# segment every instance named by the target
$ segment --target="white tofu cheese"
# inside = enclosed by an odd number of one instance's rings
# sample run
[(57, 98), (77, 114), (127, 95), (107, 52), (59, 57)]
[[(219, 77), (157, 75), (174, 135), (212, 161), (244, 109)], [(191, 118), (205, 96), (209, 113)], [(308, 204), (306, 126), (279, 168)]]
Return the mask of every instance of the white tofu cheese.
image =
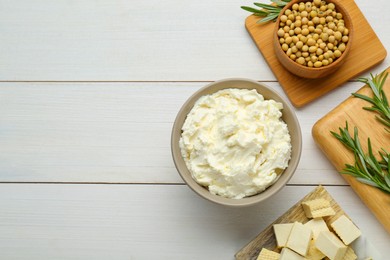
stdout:
[(356, 260), (357, 258), (357, 256), (354, 251), (351, 247), (348, 247), (347, 251), (344, 256), (343, 259), (344, 260)]
[(182, 156), (195, 181), (208, 188), (210, 192), (224, 197), (238, 199), (260, 193), (276, 181), (287, 166), (291, 156), (291, 140), (286, 123), (281, 120), (283, 104), (272, 100), (265, 100), (256, 90), (240, 89), (224, 89), (212, 94), (201, 97), (194, 105), (183, 124), (180, 145)]
[(329, 229), (326, 223), (323, 219), (324, 218), (314, 218), (316, 219), (312, 219), (303, 225), (309, 227), (312, 231), (313, 235), (313, 239), (317, 239), (318, 236), (321, 231), (329, 231)]
[(301, 223), (296, 221), (292, 227), (292, 228), (288, 239), (286, 245), (289, 248), (303, 256), (307, 254), (312, 236), (312, 233), (310, 228), (305, 226)]
[(257, 260), (279, 260), (280, 258), (280, 254), (276, 252), (269, 250), (263, 247), (260, 253), (257, 258)]
[[(320, 260), (324, 258), (325, 256), (321, 251), (316, 248), (315, 244), (315, 240), (311, 240), (310, 243), (308, 252), (306, 256), (305, 255), (305, 260)], [(344, 258), (343, 260), (345, 260)]]
[(315, 242), (315, 246), (324, 254), (329, 258), (332, 260), (342, 260), (347, 250), (347, 247), (336, 235), (329, 231), (322, 231)]
[(318, 199), (316, 199), (303, 202), (302, 201), (302, 206), (305, 213), (308, 218), (315, 218), (327, 216), (335, 215), (335, 211), (334, 210), (331, 206), (329, 201), (322, 198)]
[(305, 258), (293, 251), (288, 248), (283, 248), (281, 252), (279, 260), (305, 260)]
[(285, 247), (289, 236), (293, 225), (293, 223), (288, 223), (286, 224), (277, 224), (273, 225), (274, 232), (278, 248)]
[(331, 222), (331, 226), (344, 243), (344, 244), (348, 245), (350, 244), (356, 239), (361, 236), (361, 232), (351, 220), (344, 215), (342, 215), (336, 220), (332, 223)]

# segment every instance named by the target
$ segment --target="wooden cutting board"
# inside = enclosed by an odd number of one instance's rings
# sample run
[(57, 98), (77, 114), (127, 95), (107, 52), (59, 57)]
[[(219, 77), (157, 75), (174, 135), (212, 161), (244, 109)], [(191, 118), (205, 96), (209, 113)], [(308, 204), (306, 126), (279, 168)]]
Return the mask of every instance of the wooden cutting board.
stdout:
[[(351, 135), (355, 125), (359, 131), (360, 141), (364, 150), (367, 151), (367, 138), (370, 137), (374, 152), (384, 148), (390, 152), (390, 134), (384, 130), (384, 126), (375, 119), (375, 113), (361, 109), (365, 106), (371, 106), (368, 102), (362, 100), (351, 96), (317, 122), (313, 127), (312, 132), (314, 139), (321, 149), (336, 168), (338, 172), (343, 169), (346, 163), (353, 164), (354, 160), (353, 153), (346, 148), (335, 138), (330, 134), (330, 130), (339, 133), (338, 127), (345, 127), (345, 123), (347, 120), (349, 124), (349, 128)], [(348, 175), (342, 175), (355, 191), (361, 199), (374, 214), (390, 234), (390, 195), (376, 188), (360, 183), (354, 178)], [(372, 96), (371, 91), (366, 85), (356, 93)], [(390, 99), (390, 78), (388, 78), (385, 84), (384, 89), (386, 94)], [(390, 73), (390, 67), (386, 70)]]
[(341, 85), (343, 83), (384, 60), (386, 56), (386, 51), (384, 47), (358, 7), (353, 0), (343, 0), (342, 2), (350, 14), (355, 29), (351, 49), (346, 61), (339, 70), (329, 76), (319, 79), (305, 79), (294, 75), (284, 69), (275, 56), (272, 42), (272, 38), (275, 23), (260, 24), (255, 23), (261, 18), (257, 16), (252, 15), (247, 18), (245, 24), (246, 28), (271, 69), (293, 105), (296, 107), (301, 107), (318, 98)]
[(273, 229), (274, 224), (288, 223), (292, 223), (296, 221), (303, 223), (305, 223), (310, 220), (306, 216), (301, 205), (302, 202), (321, 198), (328, 200), (336, 213), (334, 216), (324, 217), (324, 219), (327, 223), (331, 223), (344, 214), (344, 215), (348, 216), (331, 196), (324, 187), (320, 186), (316, 188), (293, 206), (286, 212), (266, 228), (258, 235), (251, 241), (235, 254), (236, 260), (256, 260), (260, 252), (263, 247), (272, 250), (278, 251), (276, 248), (276, 240)]

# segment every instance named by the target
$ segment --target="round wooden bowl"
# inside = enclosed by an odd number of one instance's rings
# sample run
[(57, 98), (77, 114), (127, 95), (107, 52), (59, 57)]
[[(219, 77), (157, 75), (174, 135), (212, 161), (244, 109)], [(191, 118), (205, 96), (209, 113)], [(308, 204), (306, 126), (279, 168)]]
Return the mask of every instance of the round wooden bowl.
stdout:
[[(329, 65), (318, 68), (304, 66), (299, 64), (288, 57), (286, 53), (282, 50), (277, 33), (280, 27), (280, 19), (281, 15), (278, 16), (275, 27), (274, 32), (273, 39), (273, 43), (276, 56), (279, 61), (283, 66), (286, 69), (290, 72), (300, 77), (313, 79), (318, 78), (324, 77), (336, 71), (345, 61), (350, 51), (353, 40), (353, 36), (354, 34), (351, 16), (343, 6), (341, 1), (335, 0), (326, 0), (327, 3), (334, 3), (337, 11), (341, 13), (345, 22), (345, 26), (349, 31), (349, 40), (346, 45), (346, 48), (342, 55)], [(280, 14), (284, 13), (286, 9), (292, 9), (292, 5), (296, 3), (312, 1), (308, 0), (293, 0), (288, 4), (284, 7)]]

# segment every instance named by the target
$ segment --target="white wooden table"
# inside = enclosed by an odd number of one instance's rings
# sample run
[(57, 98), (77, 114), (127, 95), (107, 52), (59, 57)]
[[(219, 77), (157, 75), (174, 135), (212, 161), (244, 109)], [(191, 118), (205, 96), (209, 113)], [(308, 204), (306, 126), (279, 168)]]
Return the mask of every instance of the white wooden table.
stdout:
[[(233, 259), (234, 254), (264, 228), (317, 185), (323, 184), (344, 209), (355, 221), (377, 249), (387, 256), (390, 252), (390, 237), (316, 146), (311, 136), (311, 125), (360, 87), (361, 83), (351, 81), (320, 99), (296, 111), (303, 131), (303, 152), (298, 170), (287, 186), (270, 201), (252, 207), (237, 209), (215, 205), (198, 197), (181, 180), (174, 167), (170, 152), (170, 133), (173, 121), (183, 102), (195, 91), (209, 82), (228, 77), (245, 77), (265, 82), (284, 96), (283, 91), (244, 28), (244, 19), (248, 14), (240, 9), (239, 5), (251, 5), (252, 1), (215, 0), (211, 1), (167, 0), (163, 1), (87, 0), (82, 1), (70, 0), (0, 0), (0, 259)], [(386, 48), (390, 50), (389, 17), (390, 1), (355, 0)], [(382, 64), (371, 70), (376, 74), (390, 65), (388, 57)]]

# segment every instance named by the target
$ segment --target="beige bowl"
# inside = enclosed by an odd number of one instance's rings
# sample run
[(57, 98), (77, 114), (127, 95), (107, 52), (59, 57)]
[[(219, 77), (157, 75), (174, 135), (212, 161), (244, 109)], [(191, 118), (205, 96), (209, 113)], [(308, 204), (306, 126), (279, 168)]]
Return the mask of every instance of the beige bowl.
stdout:
[[(192, 190), (202, 197), (210, 201), (220, 204), (230, 206), (248, 206), (265, 200), (281, 190), (293, 175), (296, 169), (300, 159), (302, 142), (301, 132), (298, 120), (291, 105), (287, 102), (278, 94), (268, 87), (258, 82), (246, 79), (226, 79), (211, 83), (193, 94), (183, 105), (177, 116), (173, 126), (171, 138), (171, 147), (173, 159), (176, 167), (181, 177)], [(288, 127), (291, 137), (292, 150), (291, 159), (288, 166), (278, 180), (271, 186), (261, 193), (240, 199), (231, 199), (210, 193), (207, 188), (200, 185), (193, 179), (190, 172), (186, 166), (184, 159), (182, 158), (179, 143), (182, 131), (182, 127), (187, 115), (193, 107), (194, 103), (202, 96), (214, 93), (222, 89), (227, 88), (256, 89), (259, 94), (263, 95), (265, 99), (271, 99), (283, 103), (284, 108), (282, 111), (283, 115), (282, 117)]]
[[(353, 42), (354, 30), (353, 31), (352, 21), (351, 17), (347, 11), (343, 6), (341, 0), (326, 0), (326, 2), (335, 4), (336, 10), (342, 14), (344, 19), (346, 28), (348, 28), (349, 32), (349, 40), (346, 45), (346, 49), (339, 58), (338, 58), (332, 63), (326, 66), (318, 68), (304, 66), (297, 63), (289, 58), (286, 53), (282, 50), (277, 33), (280, 27), (280, 19), (281, 15), (278, 16), (273, 34), (273, 44), (276, 57), (283, 66), (286, 69), (293, 74), (305, 78), (315, 79), (316, 78), (321, 78), (329, 75), (339, 69), (345, 61), (350, 52), (351, 46)], [(311, 0), (293, 0), (286, 5), (280, 13), (283, 14), (286, 9), (291, 9), (293, 4), (303, 2), (307, 2)]]

